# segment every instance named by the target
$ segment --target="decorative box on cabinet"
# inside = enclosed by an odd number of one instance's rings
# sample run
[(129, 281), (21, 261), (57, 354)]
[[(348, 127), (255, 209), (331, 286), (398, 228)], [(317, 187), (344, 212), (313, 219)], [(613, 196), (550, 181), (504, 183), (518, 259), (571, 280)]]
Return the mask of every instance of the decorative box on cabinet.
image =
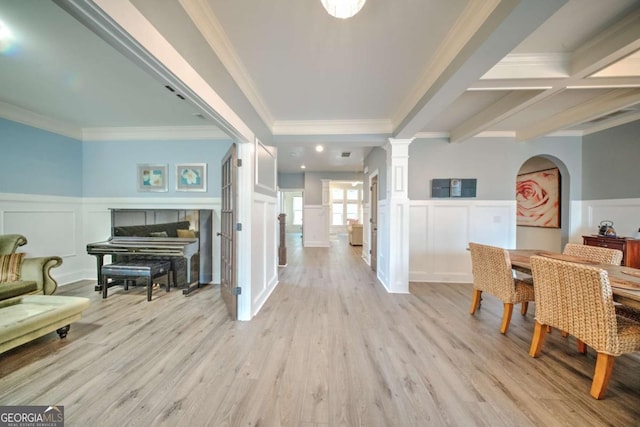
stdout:
[(597, 246), (621, 250), (623, 253), (622, 265), (634, 268), (640, 268), (640, 240), (623, 237), (609, 237), (592, 235), (594, 236), (583, 236), (583, 243), (586, 245)]

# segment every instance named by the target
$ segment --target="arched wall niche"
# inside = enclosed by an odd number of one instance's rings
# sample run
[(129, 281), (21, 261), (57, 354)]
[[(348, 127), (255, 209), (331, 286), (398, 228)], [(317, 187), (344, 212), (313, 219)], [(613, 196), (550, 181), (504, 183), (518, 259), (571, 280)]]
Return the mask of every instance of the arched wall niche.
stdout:
[(560, 173), (560, 228), (550, 228), (523, 226), (517, 226), (516, 235), (516, 248), (521, 249), (542, 249), (560, 253), (569, 239), (570, 201), (570, 174), (565, 164), (559, 159), (550, 155), (539, 155), (530, 158), (523, 163), (518, 171), (518, 175), (557, 167)]

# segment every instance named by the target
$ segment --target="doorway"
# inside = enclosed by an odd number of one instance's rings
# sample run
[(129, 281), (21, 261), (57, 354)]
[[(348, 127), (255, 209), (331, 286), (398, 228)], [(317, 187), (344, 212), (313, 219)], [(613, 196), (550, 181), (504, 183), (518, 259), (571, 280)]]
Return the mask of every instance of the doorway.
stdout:
[(285, 190), (280, 190), (280, 213), (285, 213), (285, 225), (286, 233), (302, 234), (302, 230), (304, 209), (304, 193), (302, 189), (287, 189)]

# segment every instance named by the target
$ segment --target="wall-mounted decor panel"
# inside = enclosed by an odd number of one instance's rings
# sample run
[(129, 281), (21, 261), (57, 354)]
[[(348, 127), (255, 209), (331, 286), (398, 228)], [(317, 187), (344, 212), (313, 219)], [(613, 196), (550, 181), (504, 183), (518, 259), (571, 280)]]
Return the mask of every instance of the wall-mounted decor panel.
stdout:
[(432, 179), (432, 198), (467, 197), (476, 197), (477, 179), (446, 178), (448, 179)]

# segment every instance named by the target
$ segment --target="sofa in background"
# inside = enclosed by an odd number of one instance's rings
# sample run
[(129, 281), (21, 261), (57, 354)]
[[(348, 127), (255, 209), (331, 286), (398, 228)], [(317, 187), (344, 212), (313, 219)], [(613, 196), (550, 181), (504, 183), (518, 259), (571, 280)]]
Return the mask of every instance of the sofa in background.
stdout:
[(57, 256), (37, 257), (29, 258), (23, 253), (16, 252), (17, 248), (27, 243), (27, 239), (21, 235), (9, 234), (11, 235), (0, 235), (0, 278), (0, 301), (18, 296), (31, 294), (50, 295), (54, 293), (57, 288), (57, 283), (51, 275), (50, 270), (62, 264), (62, 259)]
[(348, 231), (349, 241), (350, 245), (359, 246), (363, 245), (363, 225), (358, 223), (353, 223), (348, 225)]

